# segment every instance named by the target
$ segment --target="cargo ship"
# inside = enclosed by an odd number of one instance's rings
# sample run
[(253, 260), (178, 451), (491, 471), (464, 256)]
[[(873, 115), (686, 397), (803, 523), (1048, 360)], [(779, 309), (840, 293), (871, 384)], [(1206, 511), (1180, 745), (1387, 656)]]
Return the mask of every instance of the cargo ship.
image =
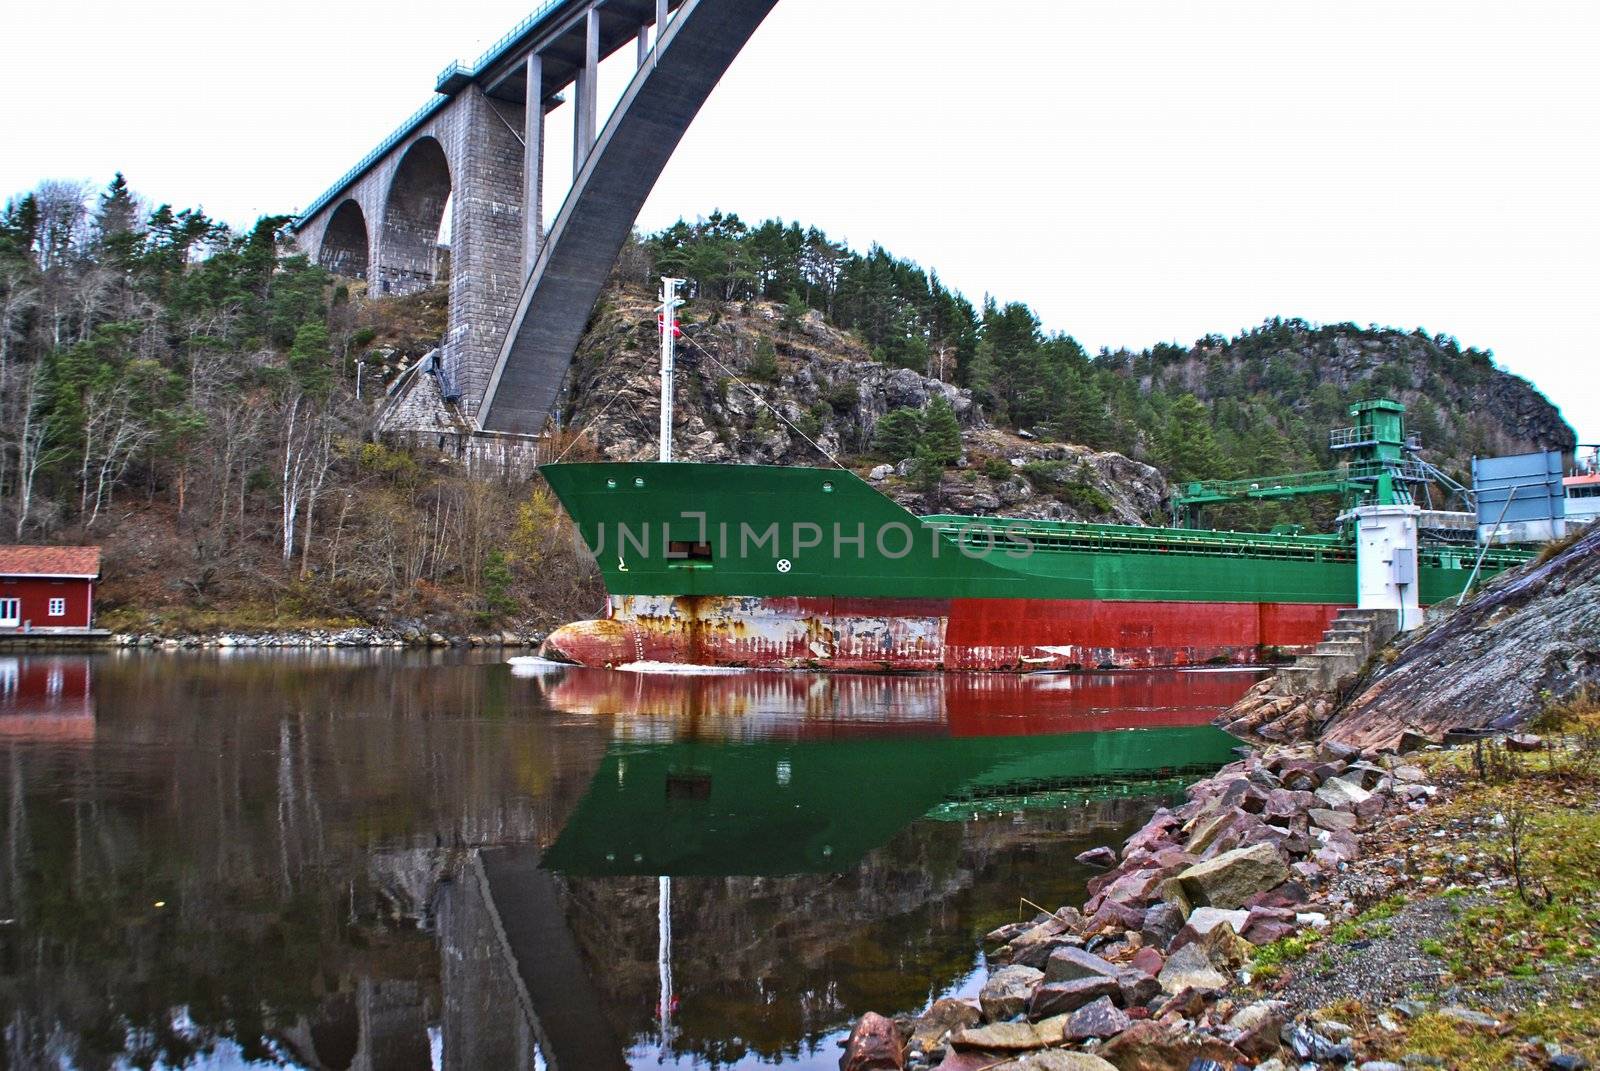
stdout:
[[(669, 462), (553, 464), (541, 469), (599, 565), (609, 594), (602, 618), (563, 626), (543, 644), (546, 657), (591, 667), (644, 663), (852, 671), (1085, 671), (1273, 662), (1313, 648), (1340, 610), (1355, 605), (1357, 544), (1349, 534), (1256, 533), (943, 515), (915, 516), (849, 470)], [(1180, 500), (1191, 504), (1278, 498), (1301, 493), (1342, 493), (1350, 503), (1411, 501), (1412, 489), (1430, 478), (1407, 459), (1398, 403), (1376, 401), (1351, 408), (1357, 427), (1335, 432), (1335, 442), (1357, 451), (1350, 463), (1327, 473), (1190, 486)], [(1525, 560), (1528, 553), (1511, 547), (1489, 550), (1443, 538), (1421, 542), (1415, 582), (1423, 606), (1458, 596), (1468, 584)]]

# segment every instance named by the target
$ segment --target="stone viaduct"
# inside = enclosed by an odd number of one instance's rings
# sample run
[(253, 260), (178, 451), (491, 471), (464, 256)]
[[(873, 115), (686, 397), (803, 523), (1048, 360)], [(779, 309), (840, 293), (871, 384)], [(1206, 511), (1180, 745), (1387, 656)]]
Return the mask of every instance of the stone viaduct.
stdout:
[[(294, 224), (297, 242), (317, 262), (339, 275), (366, 280), (371, 294), (403, 294), (432, 286), (448, 269), (449, 327), (436, 360), (437, 387), (466, 429), (530, 435), (541, 433), (599, 292), (654, 183), (699, 108), (777, 0), (549, 0), (469, 67), (453, 64), (440, 74), (435, 97), (306, 209)], [(574, 107), (574, 184), (547, 228), (543, 194), (546, 118), (570, 86)], [(608, 120), (599, 126), (597, 87), (600, 61), (626, 47), (636, 49), (636, 71)], [(447, 204), (451, 213), (448, 264), (437, 242)]]

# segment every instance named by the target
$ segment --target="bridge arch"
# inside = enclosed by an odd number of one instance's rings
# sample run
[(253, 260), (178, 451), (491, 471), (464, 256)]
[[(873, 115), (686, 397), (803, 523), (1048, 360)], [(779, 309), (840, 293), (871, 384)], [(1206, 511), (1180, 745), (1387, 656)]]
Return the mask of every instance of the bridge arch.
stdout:
[(331, 216), (323, 234), (317, 259), (319, 265), (333, 274), (349, 278), (364, 280), (368, 278), (370, 266), (370, 245), (368, 223), (360, 204), (352, 197), (338, 205)]
[(442, 144), (432, 136), (424, 136), (411, 143), (395, 168), (384, 205), (380, 244), (380, 291), (392, 293), (406, 293), (432, 286), (443, 277), (439, 238), (453, 187), (450, 164)]

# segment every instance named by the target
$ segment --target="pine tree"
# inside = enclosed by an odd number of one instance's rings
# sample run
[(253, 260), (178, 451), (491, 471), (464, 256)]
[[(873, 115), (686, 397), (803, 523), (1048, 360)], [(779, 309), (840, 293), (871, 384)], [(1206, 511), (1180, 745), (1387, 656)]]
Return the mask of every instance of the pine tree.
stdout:
[(113, 248), (118, 238), (128, 235), (136, 229), (138, 221), (138, 204), (121, 172), (117, 172), (114, 178), (100, 198), (93, 224), (97, 243), (103, 248)]
[(777, 362), (775, 348), (770, 339), (763, 337), (757, 341), (754, 353), (747, 368), (748, 375), (753, 381), (772, 383), (779, 378), (779, 367)]
[(877, 422), (872, 446), (876, 453), (892, 461), (897, 462), (916, 456), (923, 434), (922, 415), (916, 410), (906, 406), (888, 411)]
[(289, 368), (296, 381), (305, 392), (316, 397), (326, 397), (332, 388), (333, 380), (329, 332), (324, 321), (313, 320), (302, 324), (296, 332), (288, 357)]
[(925, 447), (918, 451), (913, 461), (910, 478), (914, 487), (925, 494), (933, 493), (939, 488), (945, 468), (944, 463)]
[(953, 463), (961, 456), (962, 443), (959, 425), (953, 408), (943, 394), (935, 394), (923, 414), (919, 456), (925, 454), (944, 466)]
[(1173, 482), (1178, 483), (1218, 478), (1226, 473), (1222, 453), (1216, 442), (1209, 416), (1203, 404), (1193, 394), (1184, 394), (1173, 404), (1158, 444), (1158, 458)]

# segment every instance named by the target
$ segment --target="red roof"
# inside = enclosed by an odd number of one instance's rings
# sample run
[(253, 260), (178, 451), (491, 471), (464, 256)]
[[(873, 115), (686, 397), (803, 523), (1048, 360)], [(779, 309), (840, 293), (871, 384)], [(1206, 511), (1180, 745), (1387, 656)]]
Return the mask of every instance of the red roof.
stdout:
[(97, 577), (100, 573), (101, 549), (97, 547), (33, 546), (0, 546), (0, 576)]

